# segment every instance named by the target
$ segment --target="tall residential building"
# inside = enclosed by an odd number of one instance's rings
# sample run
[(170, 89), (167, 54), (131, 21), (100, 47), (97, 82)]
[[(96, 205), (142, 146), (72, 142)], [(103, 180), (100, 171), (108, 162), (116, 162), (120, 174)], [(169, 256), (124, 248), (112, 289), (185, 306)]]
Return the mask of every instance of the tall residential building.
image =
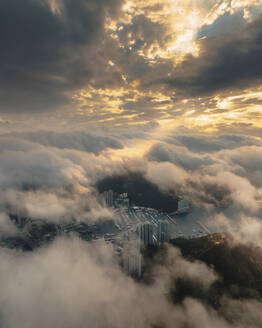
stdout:
[(178, 208), (177, 212), (180, 213), (186, 213), (191, 211), (191, 209), (189, 205), (189, 202), (185, 199), (181, 199), (178, 203)]
[(154, 232), (153, 225), (150, 223), (146, 223), (139, 225), (137, 228), (137, 233), (140, 239), (143, 243), (145, 245), (153, 245), (154, 243)]
[(169, 240), (169, 233), (168, 229), (169, 227), (169, 223), (166, 221), (160, 221), (158, 222), (157, 233), (157, 238), (159, 242), (168, 242)]
[(120, 207), (126, 208), (130, 206), (130, 202), (128, 196), (128, 194), (126, 193), (122, 193), (124, 194), (119, 194), (114, 200), (114, 204), (116, 208), (122, 208)]
[(140, 278), (142, 273), (142, 256), (137, 250), (136, 252), (132, 252), (125, 254), (123, 261), (124, 269), (127, 274), (131, 276), (135, 276), (139, 278)]
[(126, 240), (123, 246), (122, 256), (123, 262), (123, 267), (126, 273), (130, 276), (140, 278), (142, 274), (142, 256), (140, 252), (140, 243), (137, 238), (132, 238), (136, 236), (134, 234), (134, 236), (129, 232)]
[(107, 190), (109, 191), (105, 191), (103, 195), (104, 195), (104, 197), (106, 204), (108, 207), (112, 207), (114, 204), (114, 192), (111, 190)]

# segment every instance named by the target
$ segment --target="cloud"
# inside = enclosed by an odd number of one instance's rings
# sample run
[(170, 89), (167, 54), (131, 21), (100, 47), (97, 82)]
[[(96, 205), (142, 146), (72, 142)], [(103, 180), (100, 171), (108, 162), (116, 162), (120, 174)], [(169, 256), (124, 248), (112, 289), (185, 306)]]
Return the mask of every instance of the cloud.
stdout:
[(35, 1), (27, 0), (22, 3), (18, 1), (0, 3), (0, 37), (2, 41), (1, 48), (0, 63), (1, 77), (0, 82), (1, 90), (1, 110), (6, 112), (10, 111), (17, 112), (36, 112), (56, 107), (69, 101), (72, 90), (80, 87), (93, 77), (93, 66), (98, 63), (94, 56), (98, 46), (104, 39), (104, 26), (107, 15), (114, 17), (120, 12), (121, 0), (100, 1), (86, 0), (43, 1), (39, 0)]
[(174, 280), (182, 279), (191, 280), (195, 283), (200, 285), (203, 290), (207, 291), (212, 284), (220, 278), (213, 270), (203, 263), (199, 261), (194, 261), (190, 262), (183, 257), (179, 249), (167, 245), (167, 254), (165, 258), (163, 264), (163, 259), (155, 259), (158, 261), (153, 274), (159, 279), (159, 283), (167, 282), (169, 279), (169, 289)]
[[(40, 188), (44, 185), (51, 188), (70, 184), (77, 181), (86, 182), (87, 180), (85, 176), (83, 168), (66, 157), (61, 156), (50, 150), (41, 147), (33, 146), (28, 144), (34, 148), (29, 151), (17, 150), (18, 151), (8, 150), (1, 152), (1, 160), (0, 179), (2, 188), (16, 187), (21, 189), (34, 188)], [(19, 142), (17, 144), (18, 147)]]
[[(49, 131), (24, 132), (18, 133), (11, 133), (11, 136), (17, 138), (27, 140), (31, 142), (38, 143), (45, 146), (55, 147), (63, 149), (72, 149), (82, 151), (90, 152), (96, 154), (96, 155), (108, 148), (117, 149), (124, 148), (120, 141), (113, 137), (100, 135), (101, 136), (82, 131), (55, 132), (51, 130)], [(10, 135), (6, 134), (1, 136), (6, 138)]]
[(174, 164), (182, 168), (189, 170), (196, 170), (202, 166), (206, 166), (214, 164), (214, 160), (207, 154), (203, 155), (199, 155), (192, 153), (183, 147), (179, 146), (173, 147), (170, 145), (162, 143), (155, 143), (147, 153), (147, 158), (151, 161), (165, 162), (169, 162)]
[(165, 190), (174, 190), (181, 185), (184, 185), (186, 178), (188, 178), (188, 174), (186, 171), (179, 167), (175, 166), (168, 162), (161, 163), (157, 163), (151, 162), (153, 163), (149, 163), (147, 169), (145, 177), (156, 185), (161, 189), (161, 188)]
[[(57, 110), (62, 108), (59, 124), (71, 123), (110, 126), (145, 124), (153, 120), (177, 118), (184, 119), (183, 114), (195, 110), (194, 118), (201, 115), (207, 108), (216, 109), (216, 100), (209, 97), (218, 91), (231, 91), (259, 85), (260, 74), (259, 49), (260, 40), (258, 6), (256, 2), (238, 3), (224, 1), (219, 4), (213, 1), (208, 3), (201, 1), (180, 1), (175, 5), (168, 0), (157, 3), (153, 0), (149, 3), (133, 1), (112, 0), (108, 1), (80, 0), (49, 0), (26, 0), (22, 8), (20, 3), (1, 4), (1, 36), (3, 50), (0, 57), (1, 112), (10, 120), (15, 113), (26, 113), (28, 120), (32, 119), (29, 113), (51, 111), (54, 119), (57, 114)], [(248, 102), (241, 101), (241, 105), (246, 107), (259, 102), (255, 99)], [(230, 27), (233, 32), (225, 33), (225, 25)], [(254, 114), (248, 113), (250, 121)], [(226, 112), (220, 121), (227, 117)], [(247, 19), (247, 10), (251, 17)], [(241, 118), (246, 113), (241, 112)]]
[[(168, 261), (165, 267), (158, 268), (158, 274), (154, 284), (148, 286), (141, 283), (137, 283), (123, 273), (116, 261), (111, 247), (100, 242), (88, 243), (75, 239), (62, 239), (58, 240), (51, 245), (29, 253), (24, 253), (0, 249), (0, 257), (1, 261), (0, 276), (1, 293), (0, 298), (0, 309), (2, 324), (9, 327), (44, 327), (48, 326), (65, 327), (81, 327), (86, 324), (98, 327), (139, 327), (143, 328), (158, 325), (168, 327), (173, 327), (175, 322), (178, 328), (186, 326), (228, 328), (248, 322), (252, 323), (252, 327), (259, 327), (260, 321), (257, 320), (262, 303), (258, 300), (233, 300), (228, 297), (223, 297), (223, 307), (218, 311), (211, 306), (195, 298), (186, 297), (182, 303), (172, 304), (165, 293), (169, 290), (172, 279), (186, 276), (189, 280), (198, 282), (207, 288), (216, 280), (216, 274), (204, 264), (199, 262), (190, 262), (182, 258), (180, 253), (176, 249), (169, 250)], [(229, 316), (232, 320), (228, 321)]]
[[(92, 142), (97, 139), (92, 136), (90, 145), (87, 141), (90, 135), (80, 134), (79, 138), (75, 137), (70, 134), (65, 134), (63, 144), (66, 149), (42, 145), (37, 142), (27, 141), (26, 139), (10, 137), (0, 137), (1, 159), (0, 177), (1, 187), (1, 209), (4, 213), (16, 215), (18, 213), (23, 216), (33, 219), (42, 219), (53, 222), (58, 222), (75, 219), (81, 221), (93, 221), (102, 218), (112, 218), (112, 214), (100, 200), (94, 187), (97, 180), (113, 172), (121, 172), (122, 168), (118, 162), (113, 163), (104, 157), (78, 150), (70, 149), (74, 143), (80, 147), (85, 148), (89, 146), (94, 151), (104, 147), (103, 142), (109, 143), (112, 141), (97, 137), (98, 142), (101, 139), (101, 145), (95, 143), (95, 149), (92, 145)], [(48, 134), (40, 134), (44, 142), (58, 144), (63, 140), (60, 135), (52, 134), (49, 140)]]
[[(40, 131), (9, 134), (1, 137), (1, 158), (0, 179), (3, 190), (21, 193), (20, 197), (14, 196), (13, 209), (18, 202), (21, 196), (26, 207), (19, 205), (20, 210), (37, 218), (44, 217), (45, 208), (48, 208), (48, 218), (56, 220), (63, 217), (68, 219), (74, 217), (85, 220), (90, 218), (90, 210), (94, 217), (104, 216), (111, 217), (111, 213), (107, 212), (97, 201), (95, 186), (97, 182), (108, 176), (123, 175), (137, 172), (163, 191), (171, 192), (175, 195), (186, 195), (197, 205), (214, 205), (220, 207), (232, 206), (254, 214), (259, 212), (261, 208), (261, 187), (258, 179), (261, 174), (260, 165), (260, 140), (248, 137), (227, 135), (223, 135), (212, 140), (204, 142), (204, 136), (187, 133), (172, 135), (161, 142), (153, 141), (151, 147), (142, 159), (136, 156), (127, 161), (122, 157), (121, 152), (128, 153), (128, 148), (124, 148), (130, 141), (126, 139), (125, 134), (107, 138), (107, 134), (96, 135), (83, 132), (67, 132), (61, 133)], [(144, 132), (142, 137), (148, 140), (151, 132)], [(113, 152), (112, 148), (122, 148), (118, 155), (118, 151)], [(10, 204), (10, 196), (2, 198)], [(84, 197), (90, 200), (84, 205)], [(87, 209), (89, 214), (83, 214)]]
[(168, 191), (172, 191), (176, 194), (185, 195), (197, 205), (211, 204), (217, 207), (225, 208), (230, 206), (239, 207), (239, 210), (245, 210), (251, 213), (258, 213), (262, 207), (262, 192), (261, 188), (257, 188), (246, 178), (234, 173), (229, 170), (225, 170), (226, 166), (216, 166), (214, 165), (210, 171), (204, 166), (193, 172), (188, 172), (179, 166), (172, 164), (167, 161), (158, 163), (156, 162), (151, 162), (148, 166), (145, 176), (148, 180), (156, 184), (161, 189)]
[(0, 231), (1, 237), (6, 237), (15, 236), (19, 235), (19, 231), (16, 227), (11, 221), (10, 218), (6, 215), (7, 214), (3, 212), (1, 213), (0, 214)]
[(180, 135), (170, 136), (167, 140), (167, 142), (174, 143), (179, 143), (183, 145), (188, 148), (191, 152), (200, 153), (211, 153), (219, 151), (225, 149), (231, 149), (238, 148), (242, 146), (246, 146), (261, 145), (261, 141), (257, 140), (257, 139), (246, 136), (241, 136), (236, 134), (228, 135), (212, 136), (212, 138), (208, 138), (204, 135), (194, 135)]
[(144, 155), (148, 162), (146, 173), (146, 178), (165, 190), (172, 190), (177, 194), (187, 194), (189, 198), (193, 200), (198, 204), (203, 202), (217, 206), (231, 206), (238, 207), (250, 213), (258, 213), (261, 209), (261, 167), (260, 163), (261, 147), (261, 141), (257, 138), (253, 138), (246, 136), (233, 135), (209, 136), (188, 130), (186, 132), (177, 130), (175, 134), (169, 136), (160, 142), (155, 142)]
[[(111, 140), (106, 141), (107, 134), (71, 133), (37, 133), (15, 133), (0, 137), (0, 179), (2, 187), (0, 198), (0, 230), (7, 236), (16, 234), (6, 213), (19, 213), (35, 220), (41, 219), (56, 223), (74, 218), (88, 223), (103, 219), (114, 219), (115, 215), (100, 202), (96, 192), (96, 182), (106, 177), (133, 175), (137, 174), (150, 181), (164, 192), (169, 191), (187, 196), (194, 204), (208, 209), (205, 219), (230, 232), (236, 240), (259, 245), (261, 237), (261, 223), (259, 217), (261, 209), (261, 187), (252, 183), (252, 171), (259, 171), (260, 145), (251, 146), (252, 138), (220, 136), (203, 145), (203, 135), (196, 135), (188, 130), (187, 139), (178, 135), (151, 140), (152, 146), (144, 157), (136, 155), (127, 161), (120, 153), (128, 150), (130, 139), (123, 137), (128, 132), (123, 131), (123, 135), (112, 139), (127, 148), (113, 150), (116, 157), (112, 157)], [(150, 327), (154, 325), (173, 327), (174, 321), (179, 328), (187, 326), (229, 328), (249, 322), (256, 328), (261, 323), (253, 318), (259, 317), (260, 299), (235, 303), (228, 295), (223, 298), (224, 305), (218, 310), (200, 297), (187, 297), (177, 304), (172, 304), (168, 296), (171, 287), (176, 289), (176, 283), (182, 279), (191, 286), (196, 286), (206, 295), (220, 278), (216, 272), (201, 262), (191, 262), (182, 257), (180, 252), (173, 248), (169, 250), (167, 260), (155, 269), (155, 281), (151, 287), (135, 282), (124, 274), (118, 265), (111, 247), (102, 243), (89, 243), (74, 239), (57, 239), (51, 244), (28, 253), (0, 249), (1, 266), (0, 271), (0, 316), (4, 326), (11, 327), (33, 327), (37, 326), (78, 327), (88, 324), (103, 327)], [(151, 131), (145, 131), (139, 136), (150, 141)], [(217, 206), (225, 216), (218, 216)], [(236, 316), (234, 311), (239, 311), (239, 306), (243, 310)], [(130, 318), (130, 308), (133, 314)], [(231, 316), (231, 322), (226, 319)], [(201, 153), (196, 152), (201, 148)]]
[[(23, 254), (8, 252), (2, 249), (0, 251), (1, 262), (5, 264), (1, 266), (0, 273), (1, 294), (0, 298), (2, 323), (7, 326), (14, 327), (44, 327), (48, 326), (65, 327), (80, 327), (84, 324), (100, 327), (133, 327), (148, 327), (161, 321), (166, 322), (171, 322), (171, 318), (175, 319), (178, 314), (172, 314), (172, 307), (161, 291), (134, 283), (131, 279), (125, 276), (121, 271), (114, 259), (111, 247), (100, 243), (94, 244), (87, 244), (76, 239), (72, 240), (61, 239), (49, 247), (30, 254)], [(186, 318), (181, 318), (182, 322), (188, 321)], [(133, 315), (129, 316), (131, 308)]]
[(216, 231), (220, 230), (227, 231), (234, 239), (234, 243), (236, 244), (240, 243), (245, 244), (251, 244), (261, 248), (262, 228), (262, 222), (260, 218), (253, 216), (249, 216), (242, 213), (228, 213), (220, 214), (215, 215), (213, 220), (209, 224), (214, 227)]
[[(119, 165), (118, 161), (112, 162), (103, 155), (94, 155), (109, 147), (122, 147), (120, 142), (114, 140), (109, 138), (89, 135), (84, 133), (69, 134), (44, 133), (40, 132), (39, 135), (36, 133), (21, 134), (14, 137), (11, 135), (0, 137), (1, 160), (0, 177), (1, 184), (3, 189), (7, 188), (30, 189), (65, 187), (65, 186), (80, 185), (84, 187), (92, 184), (98, 179), (99, 175), (103, 176), (110, 173), (111, 167), (114, 171)], [(107, 170), (103, 169), (106, 163)]]
[(188, 55), (184, 60), (181, 65), (175, 68), (170, 78), (165, 79), (166, 84), (175, 89), (182, 94), (194, 96), (205, 96), (219, 91), (230, 90), (237, 88), (246, 88), (250, 86), (259, 84), (261, 80), (261, 62), (258, 58), (262, 48), (261, 37), (261, 15), (254, 20), (254, 21), (247, 23), (243, 29), (238, 30), (231, 35), (227, 36), (208, 37), (200, 41), (200, 53), (199, 57), (195, 57)]
[(232, 166), (237, 166), (242, 168), (243, 170), (241, 175), (248, 178), (255, 186), (260, 187), (262, 186), (261, 181), (261, 173), (262, 175), (261, 168), (262, 159), (261, 152), (261, 147), (255, 146), (249, 147), (242, 147), (235, 149), (231, 151), (226, 151), (218, 153), (218, 157), (228, 162)]

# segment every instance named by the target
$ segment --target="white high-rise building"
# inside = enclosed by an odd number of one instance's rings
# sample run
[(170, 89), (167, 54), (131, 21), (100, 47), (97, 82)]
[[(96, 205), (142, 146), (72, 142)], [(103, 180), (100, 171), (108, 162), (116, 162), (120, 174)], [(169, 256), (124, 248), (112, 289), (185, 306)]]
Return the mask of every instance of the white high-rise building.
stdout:
[(159, 221), (158, 223), (157, 238), (159, 242), (168, 242), (169, 240), (169, 233), (168, 229), (169, 227), (169, 223), (166, 221)]
[(178, 212), (187, 212), (191, 209), (190, 208), (188, 201), (185, 199), (181, 199), (178, 203)]
[(123, 256), (123, 267), (125, 271), (128, 275), (140, 278), (142, 274), (142, 256), (140, 252), (140, 243), (138, 239), (137, 238), (133, 239), (130, 234), (129, 237), (124, 245), (122, 254)]
[(126, 253), (124, 256), (123, 262), (124, 266), (124, 269), (127, 274), (131, 276), (135, 276), (139, 278), (141, 277), (142, 271), (142, 255), (138, 252), (140, 251), (138, 251), (134, 252)]
[(146, 223), (139, 225), (137, 228), (137, 233), (139, 237), (145, 246), (146, 245), (153, 245), (154, 243), (154, 232), (153, 225), (150, 223)]
[(108, 207), (112, 207), (114, 203), (114, 192), (111, 190), (106, 191), (104, 193), (104, 197), (106, 204)]

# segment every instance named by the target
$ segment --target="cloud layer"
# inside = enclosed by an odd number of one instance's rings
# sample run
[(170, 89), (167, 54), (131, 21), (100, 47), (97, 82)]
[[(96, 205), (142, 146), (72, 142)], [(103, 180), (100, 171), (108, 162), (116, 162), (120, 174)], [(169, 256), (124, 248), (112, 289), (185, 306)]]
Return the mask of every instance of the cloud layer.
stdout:
[(116, 0), (104, 1), (82, 0), (72, 1), (40, 0), (34, 1), (28, 0), (21, 5), (20, 1), (1, 4), (1, 37), (2, 43), (0, 59), (1, 80), (1, 95), (0, 110), (4, 116), (0, 121), (14, 123), (18, 118), (16, 114), (24, 114), (23, 120), (33, 121), (32, 113), (44, 113), (48, 111), (51, 118), (70, 125), (72, 121), (79, 124), (111, 126), (145, 124), (152, 121), (175, 120), (198, 126), (209, 124), (219, 125), (240, 123), (260, 126), (261, 114), (258, 109), (261, 104), (261, 61), (259, 55), (261, 51), (261, 1), (240, 2), (223, 0), (218, 3), (214, 1), (177, 1), (175, 5), (171, 0), (132, 1)]
[(88, 1), (79, 0), (75, 1), (68, 0), (58, 1), (39, 0), (35, 1), (27, 0), (23, 4), (19, 1), (3, 2), (0, 7), (1, 15), (0, 36), (2, 41), (0, 62), (1, 78), (0, 83), (2, 91), (1, 111), (32, 111), (49, 110), (70, 100), (70, 93), (75, 89), (84, 85), (92, 78), (94, 65), (99, 65), (94, 58), (98, 43), (104, 42), (104, 25), (107, 15), (114, 17), (118, 14), (121, 2), (117, 0), (96, 2), (92, 0)]

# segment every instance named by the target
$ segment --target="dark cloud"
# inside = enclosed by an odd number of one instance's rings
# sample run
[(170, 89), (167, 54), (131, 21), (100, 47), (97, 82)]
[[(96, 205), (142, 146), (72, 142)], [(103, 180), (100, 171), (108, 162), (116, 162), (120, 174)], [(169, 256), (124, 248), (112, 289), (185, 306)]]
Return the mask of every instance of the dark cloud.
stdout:
[(217, 137), (213, 136), (211, 138), (207, 138), (203, 135), (178, 135), (173, 137), (169, 137), (166, 141), (172, 144), (179, 144), (183, 145), (193, 152), (199, 153), (203, 153), (216, 152), (225, 149), (232, 149), (244, 146), (261, 145), (261, 142), (260, 142), (254, 138), (249, 137), (245, 136), (231, 135), (222, 135)]
[[(68, 132), (60, 133), (52, 131), (38, 131), (36, 132), (12, 133), (12, 137), (20, 138), (40, 144), (46, 146), (55, 147), (63, 149), (71, 149), (93, 153), (98, 154), (102, 151), (108, 148), (117, 149), (124, 148), (120, 141), (115, 138), (108, 136), (100, 136), (88, 133), (83, 131), (73, 132)], [(8, 138), (8, 135), (4, 136)]]
[(204, 25), (198, 32), (197, 38), (199, 39), (205, 37), (212, 37), (227, 36), (231, 34), (238, 33), (239, 33), (239, 31), (243, 29), (246, 24), (246, 21), (243, 16), (243, 12), (242, 11), (238, 11), (234, 14), (226, 13), (223, 15), (218, 17), (213, 24), (209, 25)]
[[(164, 22), (157, 22), (150, 18), (149, 11), (159, 10), (161, 5), (145, 8), (145, 14), (134, 14), (128, 23), (118, 23), (115, 32), (109, 29), (105, 32), (105, 22), (107, 17), (118, 17), (123, 0), (98, 1), (90, 0), (29, 0), (19, 1), (15, 0), (11, 2), (3, 1), (0, 5), (0, 64), (1, 112), (11, 112), (38, 111), (57, 108), (61, 105), (70, 104), (74, 92), (90, 84), (95, 88), (113, 88), (126, 87), (135, 81), (136, 88), (142, 91), (156, 90), (169, 96), (175, 88), (177, 100), (182, 96), (198, 96), (210, 94), (216, 91), (249, 86), (260, 81), (262, 72), (260, 54), (262, 49), (261, 16), (248, 24), (239, 11), (232, 15), (228, 13), (218, 18), (212, 25), (202, 27), (197, 37), (207, 37), (198, 41), (200, 48), (199, 58), (187, 54), (181, 64), (174, 68), (173, 60), (157, 56), (157, 49), (165, 49), (177, 32), (169, 32)], [(158, 117), (160, 113), (150, 109), (150, 103), (156, 106), (171, 107), (172, 98), (154, 104), (152, 99), (140, 96), (134, 100), (123, 100), (122, 108), (126, 113), (143, 112), (146, 119), (149, 113)], [(156, 53), (151, 59), (145, 54)], [(81, 105), (83, 110), (87, 105)], [(167, 84), (171, 89), (166, 89)]]
[(261, 28), (262, 16), (260, 16), (255, 20), (247, 24), (244, 28), (237, 29), (228, 36), (224, 35), (220, 36), (207, 37), (199, 42), (200, 46), (200, 54), (198, 58), (191, 55), (186, 56), (182, 64), (173, 71), (172, 76), (164, 81), (171, 87), (177, 89), (180, 93), (195, 96), (206, 95), (218, 91), (235, 88), (245, 88), (254, 84), (258, 84), (261, 80), (262, 76), (262, 63), (261, 59), (262, 45), (262, 32)]
[(12, 110), (17, 112), (26, 110), (31, 111), (38, 111), (42, 109), (47, 109), (55, 105), (65, 102), (67, 98), (66, 92), (83, 85), (92, 77), (93, 64), (92, 59), (97, 47), (102, 41), (104, 36), (104, 24), (107, 15), (117, 15), (122, 0), (99, 1), (87, 0), (74, 0), (52, 1), (60, 6), (60, 10), (53, 11), (47, 1), (39, 1), (25, 0), (23, 1), (2, 1), (0, 5), (0, 37), (1, 41), (0, 62), (1, 76), (0, 80), (1, 94), (1, 107), (2, 111)]
[[(131, 23), (127, 24), (119, 24), (119, 29), (117, 33), (119, 38), (119, 40), (122, 44), (126, 46), (126, 50), (128, 53), (135, 52), (141, 49), (145, 50), (150, 48), (151, 45), (155, 42), (159, 43), (160, 46), (164, 46), (166, 39), (165, 33), (164, 26), (156, 22), (154, 22), (145, 16), (143, 15), (137, 15), (132, 18)], [(128, 47), (128, 42), (132, 40), (136, 41), (132, 45), (130, 50), (130, 44)]]
[(189, 152), (183, 147), (174, 147), (161, 143), (153, 145), (147, 154), (147, 158), (152, 161), (163, 162), (170, 162), (174, 164), (189, 170), (195, 170), (202, 166), (206, 166), (209, 165), (214, 164), (214, 160), (207, 154), (200, 156)]

